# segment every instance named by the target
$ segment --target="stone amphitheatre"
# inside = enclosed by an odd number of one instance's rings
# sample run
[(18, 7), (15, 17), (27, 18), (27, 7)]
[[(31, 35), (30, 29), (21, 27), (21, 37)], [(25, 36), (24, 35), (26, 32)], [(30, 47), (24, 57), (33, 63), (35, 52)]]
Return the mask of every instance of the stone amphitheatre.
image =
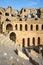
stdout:
[(31, 8), (23, 8), (20, 10), (13, 9), (11, 6), (6, 7), (8, 8), (4, 8), (0, 7), (0, 65), (43, 65), (43, 8), (37, 8), (39, 9)]

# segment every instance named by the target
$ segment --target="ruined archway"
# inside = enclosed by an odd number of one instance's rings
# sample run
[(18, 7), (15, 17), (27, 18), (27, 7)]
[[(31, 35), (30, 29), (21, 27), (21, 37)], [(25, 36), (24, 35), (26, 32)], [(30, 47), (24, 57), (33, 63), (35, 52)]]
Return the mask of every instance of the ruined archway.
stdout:
[(16, 35), (13, 31), (11, 34), (10, 32), (10, 40), (14, 41), (16, 44)]

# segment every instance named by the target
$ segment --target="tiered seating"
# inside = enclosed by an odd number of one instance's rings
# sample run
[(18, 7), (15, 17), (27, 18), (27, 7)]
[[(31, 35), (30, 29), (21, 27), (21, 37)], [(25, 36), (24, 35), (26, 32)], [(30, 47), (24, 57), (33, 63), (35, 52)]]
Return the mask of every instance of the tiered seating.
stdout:
[[(0, 65), (32, 65), (32, 63), (30, 63), (30, 61), (28, 59), (25, 59), (23, 57), (21, 57), (14, 52), (15, 49), (18, 49), (15, 47), (16, 46), (15, 43), (12, 41), (8, 37), (5, 37), (6, 36), (0, 35)], [(19, 50), (19, 51), (21, 51)], [(19, 49), (19, 48), (18, 48)]]

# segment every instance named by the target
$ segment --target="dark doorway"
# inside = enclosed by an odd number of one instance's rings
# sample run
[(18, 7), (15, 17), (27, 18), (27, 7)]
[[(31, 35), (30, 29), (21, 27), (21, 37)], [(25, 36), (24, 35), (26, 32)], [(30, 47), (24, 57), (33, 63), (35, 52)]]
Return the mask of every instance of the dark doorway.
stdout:
[(30, 46), (30, 38), (28, 38), (27, 41), (27, 46)]
[(37, 24), (36, 26), (36, 30), (38, 30), (39, 29)]
[(16, 35), (13, 31), (10, 35), (10, 40), (14, 41), (16, 44)]
[(25, 39), (23, 37), (22, 42), (22, 47), (25, 47)]
[(6, 29), (6, 30), (10, 30), (8, 31), (13, 30), (13, 28), (12, 24), (7, 24)]
[(35, 47), (35, 38), (33, 36), (33, 44)]
[(40, 44), (40, 37), (38, 37), (38, 47)]
[(31, 24), (30, 29), (33, 30), (33, 25), (32, 26)]
[(22, 24), (20, 24), (20, 31), (22, 31)]

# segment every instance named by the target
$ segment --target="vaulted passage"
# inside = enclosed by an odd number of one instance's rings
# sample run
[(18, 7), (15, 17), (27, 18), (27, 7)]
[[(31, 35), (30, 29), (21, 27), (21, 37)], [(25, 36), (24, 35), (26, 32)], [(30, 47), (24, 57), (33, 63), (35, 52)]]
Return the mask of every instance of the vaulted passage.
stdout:
[(39, 28), (37, 24), (36, 26), (36, 30), (40, 29)]
[(13, 28), (12, 24), (7, 24), (6, 29), (6, 30), (10, 30), (8, 31), (13, 30)]
[(5, 13), (6, 16), (9, 16), (9, 13)]
[(16, 44), (16, 35), (13, 31), (10, 35), (10, 40), (14, 41)]
[(33, 25), (32, 26), (31, 24), (30, 29), (33, 30)]
[(10, 23), (10, 21), (7, 17), (5, 21), (9, 21)]

